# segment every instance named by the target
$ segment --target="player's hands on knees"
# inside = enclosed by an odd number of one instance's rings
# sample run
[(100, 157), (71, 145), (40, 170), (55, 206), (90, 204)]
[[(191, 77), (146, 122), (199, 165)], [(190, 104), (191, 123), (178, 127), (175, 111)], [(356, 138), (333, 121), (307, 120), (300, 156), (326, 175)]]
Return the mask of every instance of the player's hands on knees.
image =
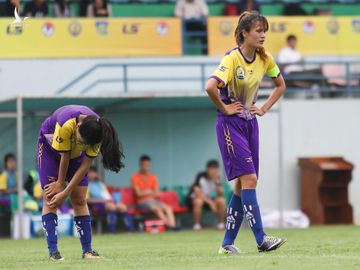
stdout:
[(51, 199), (55, 194), (57, 194), (63, 190), (63, 186), (57, 181), (56, 181), (49, 184), (44, 187), (44, 192), (47, 199)]
[(251, 114), (255, 114), (259, 116), (263, 116), (265, 113), (263, 110), (259, 109), (256, 105), (252, 105), (251, 107), (250, 105), (250, 112)]
[(61, 192), (56, 194), (51, 198), (50, 202), (47, 202), (48, 206), (51, 208), (59, 208), (64, 202), (66, 198), (66, 194), (63, 192)]
[(224, 111), (225, 115), (229, 115), (240, 114), (243, 110), (243, 105), (239, 102), (234, 102), (234, 103), (227, 105), (225, 105), (225, 109)]

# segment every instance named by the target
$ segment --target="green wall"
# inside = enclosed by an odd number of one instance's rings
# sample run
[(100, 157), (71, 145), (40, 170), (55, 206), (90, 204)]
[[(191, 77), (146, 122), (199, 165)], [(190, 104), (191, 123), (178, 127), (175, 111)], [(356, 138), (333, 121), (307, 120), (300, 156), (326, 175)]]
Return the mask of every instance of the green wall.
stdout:
[[(192, 182), (195, 174), (204, 168), (207, 160), (211, 158), (220, 158), (216, 142), (215, 127), (216, 111), (211, 109), (179, 111), (169, 110), (153, 111), (130, 111), (106, 115), (116, 126), (123, 145), (126, 157), (125, 161), (126, 167), (118, 174), (107, 172), (106, 177), (107, 182), (117, 186), (128, 186), (130, 177), (138, 168), (138, 159), (141, 154), (149, 154), (153, 160), (153, 171), (158, 175), (161, 186), (188, 185)], [(27, 172), (35, 166), (36, 158), (36, 142), (39, 126), (45, 117), (25, 116), (24, 121), (24, 171)], [(16, 154), (16, 121), (11, 119), (0, 119), (0, 164), (3, 165), (3, 157), (5, 153), (12, 152)]]
[[(170, 17), (174, 16), (175, 3), (168, 4), (164, 3), (157, 4), (135, 3), (131, 4), (127, 3), (112, 3), (112, 12), (114, 17)], [(347, 4), (335, 3), (325, 4), (303, 3), (302, 6), (309, 15), (312, 15), (315, 8), (330, 9), (335, 16), (343, 16), (360, 15), (360, 4)], [(283, 4), (279, 3), (274, 3), (270, 4), (261, 4), (261, 10), (264, 15), (271, 16), (277, 16), (282, 15), (283, 9)], [(223, 16), (224, 4), (214, 3), (209, 5), (209, 11), (211, 16)], [(77, 3), (72, 5), (77, 15), (79, 12), (79, 8)], [(53, 14), (53, 5), (51, 2), (49, 11), (51, 17)]]

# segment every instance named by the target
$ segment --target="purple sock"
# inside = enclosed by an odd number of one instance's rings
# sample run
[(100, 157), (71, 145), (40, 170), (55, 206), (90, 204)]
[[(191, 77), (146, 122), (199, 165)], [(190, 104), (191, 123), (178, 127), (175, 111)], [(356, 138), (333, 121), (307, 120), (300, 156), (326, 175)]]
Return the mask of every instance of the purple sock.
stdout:
[(92, 240), (91, 219), (89, 215), (85, 215), (87, 216), (75, 216), (74, 219), (74, 223), (77, 231), (80, 237), (80, 241), (82, 246), (82, 250), (83, 254), (89, 251), (93, 251), (92, 250), (91, 242)]
[(240, 197), (235, 194), (233, 194), (230, 201), (227, 211), (227, 218), (226, 229), (224, 239), (222, 245), (223, 247), (227, 245), (232, 245), (234, 242), (237, 235), (243, 219), (244, 214), (242, 206), (242, 202), (241, 197)]
[(57, 244), (58, 241), (56, 229), (58, 221), (57, 215), (54, 213), (49, 213), (47, 214), (42, 216), (43, 228), (47, 242), (48, 246), (49, 254), (50, 255), (55, 252), (58, 251)]
[(263, 241), (264, 236), (266, 235), (263, 229), (259, 206), (258, 205), (256, 195), (256, 190), (254, 189), (246, 189), (241, 191), (241, 194), (243, 205), (245, 216), (248, 221), (251, 228), (256, 239), (257, 244), (260, 245)]
[(107, 214), (107, 220), (108, 230), (110, 233), (114, 233), (116, 232), (117, 220), (117, 215), (116, 211), (108, 211)]
[(135, 230), (133, 222), (133, 219), (131, 215), (127, 212), (123, 213), (122, 212), (124, 222), (127, 227), (128, 231), (132, 232), (133, 231)]

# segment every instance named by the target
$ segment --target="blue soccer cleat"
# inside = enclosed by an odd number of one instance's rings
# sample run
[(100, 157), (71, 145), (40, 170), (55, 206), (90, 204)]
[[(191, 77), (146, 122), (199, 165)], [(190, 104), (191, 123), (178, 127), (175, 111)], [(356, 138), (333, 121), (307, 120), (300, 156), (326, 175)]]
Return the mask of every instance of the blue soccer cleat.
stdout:
[(278, 238), (270, 236), (265, 236), (261, 245), (258, 246), (258, 251), (261, 252), (267, 252), (272, 251), (277, 249), (284, 244), (287, 240), (286, 238)]

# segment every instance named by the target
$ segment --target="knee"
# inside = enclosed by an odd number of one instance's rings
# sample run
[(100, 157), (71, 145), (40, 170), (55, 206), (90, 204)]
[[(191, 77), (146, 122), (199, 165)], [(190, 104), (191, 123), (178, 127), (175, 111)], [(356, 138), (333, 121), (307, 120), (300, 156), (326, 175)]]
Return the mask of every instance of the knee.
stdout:
[(85, 197), (72, 197), (71, 199), (71, 203), (74, 208), (78, 207), (82, 207), (87, 206), (87, 201)]
[(173, 211), (171, 207), (167, 205), (165, 205), (164, 208), (165, 211), (169, 213)]
[(250, 174), (252, 175), (246, 175), (241, 177), (241, 183), (242, 189), (255, 189), (257, 185), (257, 178), (255, 174)]
[(117, 210), (116, 209), (116, 205), (113, 203), (107, 203), (106, 206), (106, 210), (113, 211)]
[(116, 207), (119, 212), (126, 212), (127, 210), (127, 206), (125, 204), (119, 203), (121, 204), (117, 204)]
[(195, 198), (194, 200), (193, 198), (193, 206), (196, 207), (202, 207), (204, 202), (203, 200), (199, 198)]
[(217, 197), (215, 201), (217, 205), (223, 206), (226, 205), (226, 202), (224, 197)]

